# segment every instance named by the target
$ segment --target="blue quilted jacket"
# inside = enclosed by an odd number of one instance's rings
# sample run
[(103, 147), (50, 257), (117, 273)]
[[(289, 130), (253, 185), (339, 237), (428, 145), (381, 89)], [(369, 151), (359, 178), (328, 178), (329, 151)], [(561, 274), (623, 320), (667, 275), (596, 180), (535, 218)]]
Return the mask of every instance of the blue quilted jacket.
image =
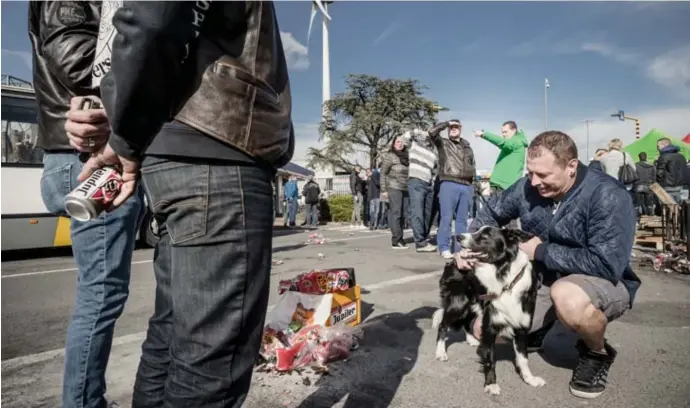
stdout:
[(523, 230), (540, 237), (544, 244), (539, 247), (536, 254), (536, 269), (543, 274), (544, 284), (549, 284), (561, 277), (576, 273), (600, 277), (617, 284), (621, 280), (630, 293), (631, 305), (641, 282), (629, 265), (635, 233), (636, 220), (631, 196), (618, 181), (599, 171), (590, 171), (581, 162), (574, 186), (565, 196), (554, 215), (554, 200), (541, 197), (536, 189), (532, 187), (527, 177), (523, 177), (506, 190), (497, 198), (481, 209), (469, 229), (471, 233), (484, 225), (505, 226), (513, 219), (520, 218)]

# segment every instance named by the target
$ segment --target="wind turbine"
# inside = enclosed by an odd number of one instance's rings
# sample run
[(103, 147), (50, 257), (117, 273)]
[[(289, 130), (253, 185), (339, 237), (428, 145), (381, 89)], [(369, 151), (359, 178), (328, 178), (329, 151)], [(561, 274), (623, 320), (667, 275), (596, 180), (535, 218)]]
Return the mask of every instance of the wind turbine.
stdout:
[(326, 6), (334, 1), (313, 0), (312, 3), (310, 21), (309, 25), (307, 43), (309, 44), (310, 36), (315, 16), (317, 12), (317, 7), (321, 11), (322, 17), (322, 113), (325, 118), (328, 113), (326, 103), (330, 98), (330, 65), (329, 42), (328, 23), (331, 19)]

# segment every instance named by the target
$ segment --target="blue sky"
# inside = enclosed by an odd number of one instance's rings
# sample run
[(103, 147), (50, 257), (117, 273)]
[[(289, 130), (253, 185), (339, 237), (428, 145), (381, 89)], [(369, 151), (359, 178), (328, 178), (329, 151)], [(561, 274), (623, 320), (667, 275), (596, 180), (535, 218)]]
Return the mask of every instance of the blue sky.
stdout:
[[(481, 128), (497, 132), (504, 120), (516, 120), (530, 139), (544, 129), (544, 77), (549, 78), (549, 127), (569, 132), (578, 142), (582, 156), (586, 155), (585, 119), (594, 120), (590, 128), (590, 153), (611, 138), (618, 137), (629, 143), (634, 139), (632, 123), (622, 123), (608, 116), (619, 109), (642, 120), (642, 131), (657, 128), (673, 136), (681, 137), (690, 132), (690, 26), (687, 22), (690, 3), (632, 2), (349, 2), (330, 4), (331, 93), (343, 91), (343, 78), (349, 73), (365, 73), (385, 77), (414, 78), (429, 86), (428, 95), (450, 109), (443, 118), (458, 117), (465, 123), (465, 135), (473, 144), (481, 168), (490, 168), (497, 154), (496, 149), (471, 135), (471, 130)], [(316, 20), (310, 46), (306, 47), (310, 2), (278, 2), (276, 8), (291, 71), (294, 113), (298, 139), (295, 160), (301, 161), (308, 146), (318, 146), (317, 124), (320, 116), (321, 90), (321, 27)], [(2, 1), (2, 72), (26, 78), (30, 77), (29, 41), (26, 32), (26, 3)]]

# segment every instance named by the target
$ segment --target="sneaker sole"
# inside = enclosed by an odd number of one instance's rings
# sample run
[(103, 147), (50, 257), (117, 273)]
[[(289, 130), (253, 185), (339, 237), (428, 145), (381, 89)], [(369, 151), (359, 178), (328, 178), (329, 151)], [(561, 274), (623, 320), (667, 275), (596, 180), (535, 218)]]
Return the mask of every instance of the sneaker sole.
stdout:
[(577, 390), (570, 386), (569, 389), (572, 395), (579, 398), (588, 399), (593, 399), (598, 397), (605, 391), (595, 392), (589, 392), (585, 391)]

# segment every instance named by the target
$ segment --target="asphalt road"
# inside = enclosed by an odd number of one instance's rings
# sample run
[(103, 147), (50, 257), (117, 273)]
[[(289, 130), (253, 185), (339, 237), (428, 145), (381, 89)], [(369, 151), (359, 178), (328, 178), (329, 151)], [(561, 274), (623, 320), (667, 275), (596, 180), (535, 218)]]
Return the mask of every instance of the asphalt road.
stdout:
[[(436, 254), (416, 254), (413, 249), (392, 251), (388, 234), (365, 231), (323, 230), (327, 243), (323, 245), (305, 244), (309, 233), (291, 231), (274, 239), (274, 258), (284, 263), (273, 267), (272, 305), (277, 297), (277, 282), (314, 268), (349, 266), (356, 268), (357, 278), (363, 289), (364, 333), (360, 348), (347, 360), (332, 365), (331, 375), (320, 378), (308, 374), (310, 385), (305, 385), (304, 376), (256, 373), (246, 407), (255, 408), (287, 407), (437, 407), (441, 408), (476, 406), (532, 407), (683, 408), (690, 406), (690, 278), (638, 270), (643, 282), (634, 309), (609, 327), (608, 339), (620, 352), (609, 376), (609, 389), (597, 400), (583, 401), (570, 396), (567, 386), (575, 356), (573, 346), (576, 339), (558, 326), (548, 335), (544, 353), (529, 355), (532, 371), (546, 380), (546, 386), (539, 389), (530, 388), (519, 379), (510, 361), (513, 354), (509, 346), (501, 346), (497, 371), (502, 394), (496, 398), (484, 394), (475, 349), (462, 342), (462, 334), (457, 335), (448, 350), (449, 362), (434, 361), (435, 332), (431, 328), (431, 315), (438, 304), (437, 281), (443, 262)], [(7, 407), (55, 407), (60, 405), (61, 374), (66, 323), (73, 303), (76, 272), (69, 256), (2, 262), (2, 404)], [(135, 252), (130, 296), (124, 314), (117, 323), (115, 340), (108, 372), (108, 398), (122, 407), (128, 407), (143, 334), (152, 309), (153, 280), (150, 249)]]

